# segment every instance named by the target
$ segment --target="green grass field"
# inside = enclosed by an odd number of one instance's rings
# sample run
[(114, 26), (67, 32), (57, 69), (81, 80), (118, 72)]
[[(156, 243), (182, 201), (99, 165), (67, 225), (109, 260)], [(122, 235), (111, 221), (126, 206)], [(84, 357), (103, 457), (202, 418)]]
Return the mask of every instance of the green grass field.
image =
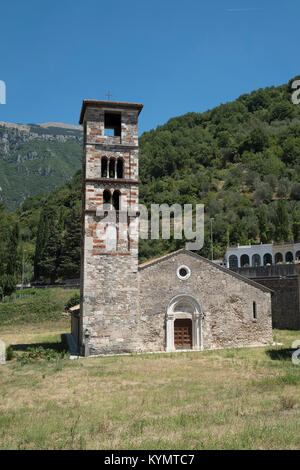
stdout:
[[(69, 332), (69, 320), (62, 316), (57, 320), (29, 323), (3, 324), (0, 328), (0, 338), (14, 349), (15, 357), (0, 368), (0, 449), (298, 449), (300, 445), (300, 366), (293, 365), (287, 350), (295, 339), (300, 339), (300, 331), (274, 331), (275, 341), (284, 342), (283, 346), (182, 353), (121, 356), (82, 359), (71, 361), (64, 353), (64, 334)], [(28, 351), (32, 345), (40, 353), (30, 355)], [(53, 351), (52, 355), (41, 355), (40, 350)], [(50, 297), (64, 294), (51, 292)]]

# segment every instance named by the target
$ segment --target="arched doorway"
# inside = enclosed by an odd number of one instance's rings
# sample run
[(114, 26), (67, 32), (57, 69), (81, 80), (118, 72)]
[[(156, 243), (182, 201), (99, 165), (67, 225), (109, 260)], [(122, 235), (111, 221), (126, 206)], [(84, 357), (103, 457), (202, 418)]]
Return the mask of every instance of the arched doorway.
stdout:
[(192, 296), (180, 295), (172, 299), (168, 305), (166, 319), (166, 351), (172, 351), (186, 349), (200, 350), (202, 345), (201, 309), (197, 301)]
[(300, 260), (300, 251), (297, 251), (295, 257), (296, 260)]
[(287, 252), (285, 256), (285, 259), (287, 263), (292, 263), (293, 261), (293, 253), (291, 252)]

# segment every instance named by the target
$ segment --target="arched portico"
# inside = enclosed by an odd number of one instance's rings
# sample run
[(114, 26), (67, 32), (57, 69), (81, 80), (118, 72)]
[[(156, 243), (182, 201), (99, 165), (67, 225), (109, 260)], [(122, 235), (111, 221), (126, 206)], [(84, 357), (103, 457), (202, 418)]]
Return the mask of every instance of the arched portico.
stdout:
[(174, 325), (176, 320), (190, 320), (192, 324), (192, 350), (198, 350), (202, 349), (202, 327), (201, 323), (202, 317), (201, 308), (197, 301), (193, 297), (185, 295), (178, 295), (171, 300), (167, 308), (166, 321), (166, 351), (170, 352), (176, 350), (174, 339)]
[(254, 254), (252, 257), (252, 266), (254, 267), (261, 266), (261, 258), (259, 254)]

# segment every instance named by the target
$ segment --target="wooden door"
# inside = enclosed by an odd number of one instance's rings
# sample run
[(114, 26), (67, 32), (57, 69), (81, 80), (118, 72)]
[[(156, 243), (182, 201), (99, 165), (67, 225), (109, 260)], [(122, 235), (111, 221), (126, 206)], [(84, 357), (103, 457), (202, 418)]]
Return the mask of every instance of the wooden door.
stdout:
[(192, 321), (189, 319), (177, 319), (174, 323), (174, 341), (175, 349), (192, 349)]

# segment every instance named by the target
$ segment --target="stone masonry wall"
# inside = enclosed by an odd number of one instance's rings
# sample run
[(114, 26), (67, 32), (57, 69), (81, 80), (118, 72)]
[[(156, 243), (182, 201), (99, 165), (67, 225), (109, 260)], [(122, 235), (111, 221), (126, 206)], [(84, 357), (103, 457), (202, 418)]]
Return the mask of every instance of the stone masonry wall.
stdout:
[[(202, 349), (235, 346), (260, 345), (266, 344), (272, 341), (271, 296), (270, 292), (262, 290), (232, 275), (229, 270), (225, 272), (201, 258), (184, 252), (172, 255), (163, 261), (140, 268), (139, 275), (140, 305), (140, 314), (139, 335), (142, 339), (141, 346), (145, 351), (158, 351), (165, 350), (166, 344), (166, 314), (169, 303), (176, 295), (190, 295), (200, 304), (203, 316), (202, 323)], [(176, 276), (177, 268), (183, 264), (190, 268), (191, 274), (188, 280), (181, 280)], [(253, 301), (257, 306), (257, 321), (253, 320)]]
[[(138, 111), (121, 110), (121, 136), (104, 136), (104, 109), (97, 107), (87, 107), (84, 118), (84, 144), (83, 225), (82, 261), (81, 278), (81, 313), (80, 340), (82, 353), (87, 340), (90, 354), (122, 353), (135, 351), (138, 347), (137, 333), (138, 317), (138, 240), (137, 221), (138, 199), (138, 140), (137, 125)], [(104, 159), (123, 159), (123, 178), (103, 178), (101, 174), (101, 163)], [(106, 189), (112, 193), (116, 190), (120, 192), (120, 211), (112, 211), (103, 204), (103, 193)], [(115, 245), (107, 235), (109, 230), (117, 231)]]
[(273, 328), (283, 329), (300, 330), (300, 321), (299, 298), (299, 289), (297, 276), (293, 276), (295, 277), (272, 279), (273, 278), (259, 279), (256, 282), (273, 290), (272, 301), (272, 314)]

